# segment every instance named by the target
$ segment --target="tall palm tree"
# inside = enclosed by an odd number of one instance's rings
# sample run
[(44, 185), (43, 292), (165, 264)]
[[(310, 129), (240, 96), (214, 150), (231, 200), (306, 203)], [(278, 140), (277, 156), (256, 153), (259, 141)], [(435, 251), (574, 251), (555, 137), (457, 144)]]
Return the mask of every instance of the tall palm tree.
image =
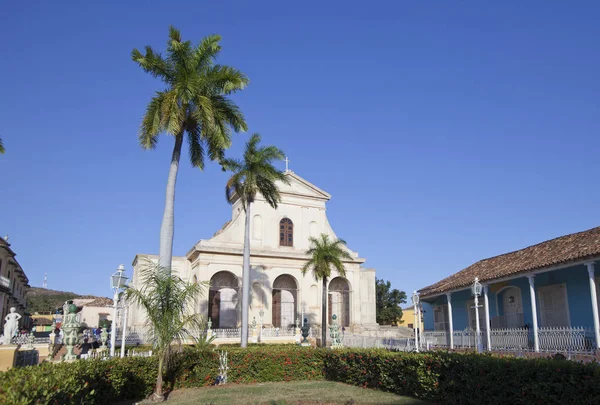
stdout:
[(272, 208), (276, 209), (281, 199), (276, 182), (280, 181), (287, 184), (288, 181), (284, 173), (276, 169), (273, 165), (273, 161), (284, 159), (284, 152), (274, 146), (268, 146), (258, 147), (261, 139), (260, 134), (254, 133), (246, 145), (243, 160), (229, 159), (224, 160), (224, 167), (233, 172), (226, 185), (226, 198), (231, 205), (239, 198), (245, 213), (245, 227), (243, 261), (242, 288), (242, 330), (241, 347), (246, 347), (248, 342), (248, 317), (250, 282), (250, 244), (251, 206), (258, 192), (262, 195)]
[(159, 263), (162, 267), (171, 268), (174, 227), (174, 210), (175, 188), (183, 140), (187, 133), (189, 155), (192, 166), (204, 169), (206, 153), (211, 160), (223, 161), (225, 150), (231, 145), (231, 130), (238, 131), (247, 130), (247, 126), (241, 111), (227, 96), (246, 87), (248, 79), (243, 73), (231, 67), (214, 63), (221, 49), (219, 42), (221, 37), (217, 35), (206, 36), (196, 47), (189, 41), (182, 41), (180, 32), (171, 25), (169, 33), (166, 58), (147, 45), (144, 55), (137, 49), (132, 50), (132, 59), (146, 72), (162, 80), (165, 86), (163, 90), (158, 91), (148, 104), (139, 132), (139, 141), (143, 149), (155, 149), (160, 133), (166, 133), (175, 137), (166, 190), (166, 199), (160, 233)]
[(342, 260), (352, 260), (351, 256), (345, 249), (346, 242), (342, 239), (330, 240), (328, 235), (322, 233), (319, 238), (311, 237), (309, 239), (310, 246), (306, 253), (310, 258), (306, 264), (301, 269), (303, 275), (312, 269), (312, 273), (316, 280), (322, 280), (322, 300), (321, 345), (326, 347), (327, 326), (327, 282), (331, 275), (332, 270), (336, 270), (341, 277), (346, 277), (345, 267)]
[(189, 309), (195, 307), (199, 299), (204, 293), (205, 284), (190, 283), (171, 273), (170, 267), (162, 267), (161, 265), (148, 263), (145, 268), (140, 274), (140, 284), (139, 288), (130, 287), (126, 289), (126, 298), (133, 304), (138, 305), (145, 311), (147, 318), (147, 337), (152, 343), (154, 352), (159, 359), (157, 380), (154, 395), (156, 399), (163, 399), (163, 374), (167, 371), (171, 357), (185, 339), (193, 339), (194, 334), (202, 328), (202, 317)]

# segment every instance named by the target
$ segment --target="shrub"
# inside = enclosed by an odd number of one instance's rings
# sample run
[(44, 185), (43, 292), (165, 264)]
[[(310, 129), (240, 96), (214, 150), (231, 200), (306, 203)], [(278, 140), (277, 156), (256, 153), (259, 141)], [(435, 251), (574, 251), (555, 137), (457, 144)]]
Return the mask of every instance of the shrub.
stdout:
[(151, 393), (156, 379), (157, 362), (155, 358), (137, 358), (131, 358), (107, 360), (89, 360), (58, 364), (44, 363), (34, 367), (16, 368), (0, 374), (0, 404), (81, 404), (85, 403), (108, 404), (120, 399), (130, 399), (143, 398)]
[(593, 404), (600, 403), (600, 368), (596, 363), (582, 364), (564, 360), (542, 359), (524, 359), (485, 355), (436, 352), (430, 353), (394, 353), (381, 350), (345, 350), (324, 352), (324, 370), (326, 379), (367, 387), (380, 389), (396, 393), (447, 404)]
[[(436, 352), (424, 353), (396, 353), (383, 350), (364, 350), (356, 349), (332, 350), (283, 346), (251, 346), (245, 349), (233, 347), (222, 348), (228, 352), (228, 382), (237, 383), (326, 379), (365, 387), (374, 388), (445, 404), (600, 404), (600, 365), (593, 363), (585, 364), (553, 359), (523, 359), (485, 355)], [(39, 366), (14, 369), (0, 374), (0, 404), (110, 404), (122, 399), (138, 399), (148, 396), (152, 392), (156, 380), (157, 358), (135, 358), (106, 360), (90, 360), (58, 364), (45, 363)], [(216, 351), (187, 347), (174, 357), (166, 382), (167, 389), (183, 387), (199, 387), (213, 384), (218, 373), (219, 361)]]

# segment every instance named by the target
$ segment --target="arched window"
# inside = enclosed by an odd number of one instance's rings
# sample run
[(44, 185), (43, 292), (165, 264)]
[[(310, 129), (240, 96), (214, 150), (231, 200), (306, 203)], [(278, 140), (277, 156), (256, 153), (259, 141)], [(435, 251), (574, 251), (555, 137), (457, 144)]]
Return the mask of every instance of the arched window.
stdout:
[(288, 218), (283, 218), (280, 222), (280, 246), (293, 246), (293, 222)]

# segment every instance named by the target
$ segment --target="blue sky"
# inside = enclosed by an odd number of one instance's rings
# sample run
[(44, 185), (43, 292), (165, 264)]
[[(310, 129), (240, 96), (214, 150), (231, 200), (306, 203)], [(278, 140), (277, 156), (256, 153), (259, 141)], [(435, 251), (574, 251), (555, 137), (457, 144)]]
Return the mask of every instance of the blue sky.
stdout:
[[(180, 28), (185, 39), (197, 40), (212, 32), (223, 35), (221, 62), (236, 66), (249, 76), (252, 84), (235, 98), (245, 113), (251, 131), (285, 150), (296, 173), (332, 194), (327, 213), (334, 230), (393, 286), (408, 291), (428, 285), (480, 259), (599, 225), (600, 71), (600, 6), (593, 2), (532, 1), (396, 2), (210, 2), (24, 2), (13, 1), (0, 5), (0, 133), (8, 153), (0, 157), (3, 187), (0, 203), (0, 233), (8, 235), (32, 286), (40, 286), (47, 272), (50, 288), (109, 296), (109, 276), (121, 262), (130, 270), (135, 253), (156, 253), (172, 139), (164, 136), (156, 151), (141, 151), (135, 135), (147, 101), (161, 84), (142, 72), (130, 59), (131, 49), (149, 44), (163, 51), (170, 23)], [(214, 164), (201, 173), (184, 160), (177, 184), (175, 254), (182, 255), (199, 239), (210, 237), (231, 215), (223, 190), (226, 177)], [(236, 135), (231, 153), (238, 156), (249, 133)]]

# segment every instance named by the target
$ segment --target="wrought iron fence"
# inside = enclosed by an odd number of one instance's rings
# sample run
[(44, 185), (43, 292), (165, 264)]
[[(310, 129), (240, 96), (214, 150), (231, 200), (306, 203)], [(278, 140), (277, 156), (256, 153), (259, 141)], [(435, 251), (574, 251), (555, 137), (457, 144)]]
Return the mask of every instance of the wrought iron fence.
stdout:
[(498, 329), (490, 329), (490, 338), (492, 350), (499, 351), (507, 351), (511, 352), (518, 351), (528, 351), (529, 349), (533, 349), (533, 336), (527, 328), (502, 328)]
[[(538, 332), (539, 346), (540, 352), (557, 353), (574, 353), (590, 354), (596, 352), (595, 338), (593, 330), (581, 327), (539, 327)], [(492, 351), (514, 352), (531, 351), (535, 350), (533, 331), (527, 328), (500, 328), (498, 329), (490, 329), (490, 346)], [(423, 348), (450, 348), (450, 336), (448, 331), (427, 331), (422, 333), (420, 343)], [(477, 347), (476, 332), (470, 328), (465, 330), (453, 332), (453, 340), (454, 348), (458, 349), (462, 348), (473, 349)], [(480, 331), (480, 340), (483, 349), (487, 349), (487, 337), (485, 331)]]
[[(264, 327), (262, 331), (262, 337), (285, 337), (294, 336), (295, 334), (295, 328), (293, 327), (281, 328), (274, 328), (272, 327), (268, 328)], [(259, 332), (260, 334), (260, 329)]]
[(239, 328), (221, 328), (217, 329), (213, 329), (212, 331), (213, 335), (217, 338), (238, 338), (238, 340), (241, 336), (241, 329)]
[(539, 329), (538, 334), (540, 351), (544, 352), (581, 353), (594, 353), (596, 349), (595, 344), (594, 330), (581, 327), (545, 327)]
[(346, 347), (375, 348), (383, 348), (395, 351), (412, 351), (416, 350), (414, 338), (388, 338), (374, 337), (362, 335), (357, 335), (350, 333), (344, 333), (340, 335), (342, 345)]

